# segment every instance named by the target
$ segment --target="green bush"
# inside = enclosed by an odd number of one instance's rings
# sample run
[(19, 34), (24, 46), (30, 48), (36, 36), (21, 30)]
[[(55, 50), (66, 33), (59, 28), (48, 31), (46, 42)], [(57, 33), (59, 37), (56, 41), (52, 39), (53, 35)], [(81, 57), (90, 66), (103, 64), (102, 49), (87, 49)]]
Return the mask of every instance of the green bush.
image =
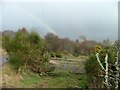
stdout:
[(56, 52), (55, 55), (56, 57), (61, 58), (62, 58), (62, 54), (60, 52)]
[(16, 55), (12, 56), (12, 54), (9, 58), (9, 61), (10, 63), (17, 72), (24, 64), (23, 65), (24, 61), (21, 59), (23, 58), (19, 55)]
[[(87, 73), (89, 83), (93, 83), (92, 84), (94, 83), (94, 78), (93, 80), (94, 76), (96, 79), (96, 83), (98, 86), (101, 82), (102, 84), (102, 77), (98, 76), (102, 73), (103, 73), (101, 70), (101, 68), (97, 60), (95, 54), (97, 53), (92, 53), (94, 54), (89, 55), (89, 57), (86, 61), (85, 65), (86, 75)], [(111, 66), (114, 62), (115, 63), (116, 52), (114, 48), (110, 47), (105, 47), (100, 50), (99, 51), (99, 56), (101, 63), (102, 63), (104, 68), (105, 68), (105, 58), (107, 52), (108, 55), (108, 62), (110, 66), (111, 63)]]
[(98, 63), (94, 54), (91, 54), (87, 60), (85, 64), (85, 67), (86, 73), (88, 76), (90, 83), (93, 79), (93, 77), (97, 77), (97, 76), (99, 72), (100, 67)]
[[(16, 33), (14, 37), (4, 36), (3, 35), (3, 40), (2, 45), (3, 43), (3, 48), (6, 50), (9, 55), (9, 61), (16, 71), (17, 71), (21, 68), (20, 67), (30, 68), (28, 69), (35, 70), (36, 72), (40, 69), (41, 69), (42, 66), (44, 66), (44, 63), (48, 62), (47, 53), (46, 48), (45, 50), (45, 45), (44, 41), (36, 32), (26, 33), (19, 31), (17, 32)], [(41, 72), (43, 71), (45, 70), (41, 70)]]

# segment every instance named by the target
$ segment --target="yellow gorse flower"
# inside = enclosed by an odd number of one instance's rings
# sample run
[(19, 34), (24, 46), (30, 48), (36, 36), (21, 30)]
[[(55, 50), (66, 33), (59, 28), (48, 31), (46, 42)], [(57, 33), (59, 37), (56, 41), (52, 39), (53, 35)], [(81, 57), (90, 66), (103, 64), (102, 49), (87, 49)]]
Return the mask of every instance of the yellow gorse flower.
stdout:
[(101, 46), (97, 45), (95, 47), (95, 52), (98, 53), (100, 52), (101, 48)]

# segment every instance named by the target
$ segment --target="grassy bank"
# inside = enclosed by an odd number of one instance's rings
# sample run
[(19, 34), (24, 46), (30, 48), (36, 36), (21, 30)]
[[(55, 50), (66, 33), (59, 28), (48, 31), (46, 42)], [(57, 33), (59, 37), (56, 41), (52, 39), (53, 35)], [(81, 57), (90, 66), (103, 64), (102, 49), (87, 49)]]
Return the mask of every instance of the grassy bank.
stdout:
[(5, 64), (2, 68), (2, 81), (3, 87), (8, 87), (6, 88), (10, 87), (23, 88), (29, 88), (27, 87), (32, 88), (62, 88), (77, 87), (85, 88), (87, 87), (86, 76), (85, 74), (78, 75), (70, 73), (66, 71), (55, 70), (54, 72), (50, 73), (45, 76), (33, 73), (33, 72), (26, 70), (25, 73), (17, 74), (14, 72), (8, 62), (7, 64)]

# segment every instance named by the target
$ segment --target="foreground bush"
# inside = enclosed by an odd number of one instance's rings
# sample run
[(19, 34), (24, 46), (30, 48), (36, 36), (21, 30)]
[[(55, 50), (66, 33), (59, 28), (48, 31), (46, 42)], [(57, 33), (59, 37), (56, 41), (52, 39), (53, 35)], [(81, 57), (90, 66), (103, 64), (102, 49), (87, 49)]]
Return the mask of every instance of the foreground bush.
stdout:
[(91, 86), (89, 87), (96, 88), (103, 88), (104, 86), (103, 81), (104, 81), (103, 77), (104, 78), (103, 76), (105, 75), (105, 72), (102, 71), (100, 66), (96, 58), (95, 54), (98, 53), (99, 53), (99, 57), (100, 61), (105, 69), (106, 67), (105, 61), (106, 53), (108, 54), (108, 58), (109, 68), (112, 68), (112, 66), (115, 62), (116, 58), (116, 50), (112, 47), (106, 47), (102, 48), (98, 47), (95, 49), (95, 52), (89, 56), (89, 57), (85, 64), (85, 68), (88, 78), (88, 80)]
[(48, 60), (47, 56), (48, 54), (45, 48), (45, 44), (43, 39), (36, 33), (34, 32), (30, 32), (32, 33), (19, 31), (12, 37), (8, 36), (3, 36), (3, 40), (2, 45), (3, 43), (3, 47), (7, 52), (9, 56), (9, 61), (12, 66), (13, 66), (16, 71), (17, 72), (23, 68), (27, 68), (32, 70), (36, 72), (45, 72), (45, 70), (43, 69), (45, 66), (47, 62), (48, 64)]
[[(100, 67), (98, 63), (94, 54), (91, 54), (87, 60), (85, 64), (85, 70), (88, 78), (88, 82), (91, 84), (97, 83), (95, 84), (100, 84), (99, 80), (97, 80), (101, 78), (100, 77), (96, 80), (93, 79), (96, 77), (98, 77), (100, 71)], [(93, 87), (91, 85), (88, 87)], [(96, 83), (96, 81), (97, 81), (97, 82)], [(95, 87), (94, 86), (94, 88), (95, 88)]]

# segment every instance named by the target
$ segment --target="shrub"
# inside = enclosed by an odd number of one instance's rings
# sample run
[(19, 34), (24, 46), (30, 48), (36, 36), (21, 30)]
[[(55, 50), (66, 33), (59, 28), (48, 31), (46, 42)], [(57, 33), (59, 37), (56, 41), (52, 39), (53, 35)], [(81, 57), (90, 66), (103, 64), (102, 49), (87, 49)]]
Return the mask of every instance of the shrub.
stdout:
[(56, 57), (61, 58), (62, 58), (62, 54), (60, 52), (56, 52), (55, 55)]
[(102, 71), (100, 66), (96, 58), (95, 54), (97, 51), (99, 53), (99, 57), (101, 62), (102, 63), (104, 68), (105, 68), (105, 56), (107, 52), (108, 56), (108, 61), (109, 65), (113, 65), (111, 64), (115, 63), (115, 58), (116, 60), (115, 56), (116, 58), (116, 53), (115, 55), (116, 52), (114, 48), (110, 47), (98, 48), (97, 46), (97, 50), (94, 51), (96, 52), (90, 55), (88, 59), (86, 61), (85, 65), (86, 75), (87, 73), (89, 83), (93, 84), (94, 82), (95, 84), (94, 79), (95, 76), (96, 80), (96, 85), (100, 85), (103, 81), (102, 82), (102, 77), (100, 75), (105, 73)]
[(88, 76), (89, 82), (92, 82), (93, 81), (93, 77), (97, 77), (97, 76), (99, 72), (100, 67), (98, 63), (94, 54), (91, 54), (87, 60), (85, 64), (85, 67), (86, 73)]
[(13, 56), (12, 54), (9, 58), (10, 65), (11, 64), (16, 71), (18, 71), (24, 64), (22, 63), (24, 63), (21, 56), (16, 54), (16, 55)]
[(16, 71), (18, 72), (19, 69), (24, 66), (26, 68), (33, 70), (37, 71), (36, 72), (41, 69), (41, 72), (45, 70), (42, 70), (42, 66), (44, 66), (44, 63), (48, 62), (47, 53), (46, 49), (45, 48), (45, 44), (43, 39), (35, 32), (28, 33), (28, 32), (26, 33), (19, 31), (17, 32), (16, 33), (14, 37), (4, 36), (3, 37), (3, 48), (8, 52), (9, 56), (9, 61)]

